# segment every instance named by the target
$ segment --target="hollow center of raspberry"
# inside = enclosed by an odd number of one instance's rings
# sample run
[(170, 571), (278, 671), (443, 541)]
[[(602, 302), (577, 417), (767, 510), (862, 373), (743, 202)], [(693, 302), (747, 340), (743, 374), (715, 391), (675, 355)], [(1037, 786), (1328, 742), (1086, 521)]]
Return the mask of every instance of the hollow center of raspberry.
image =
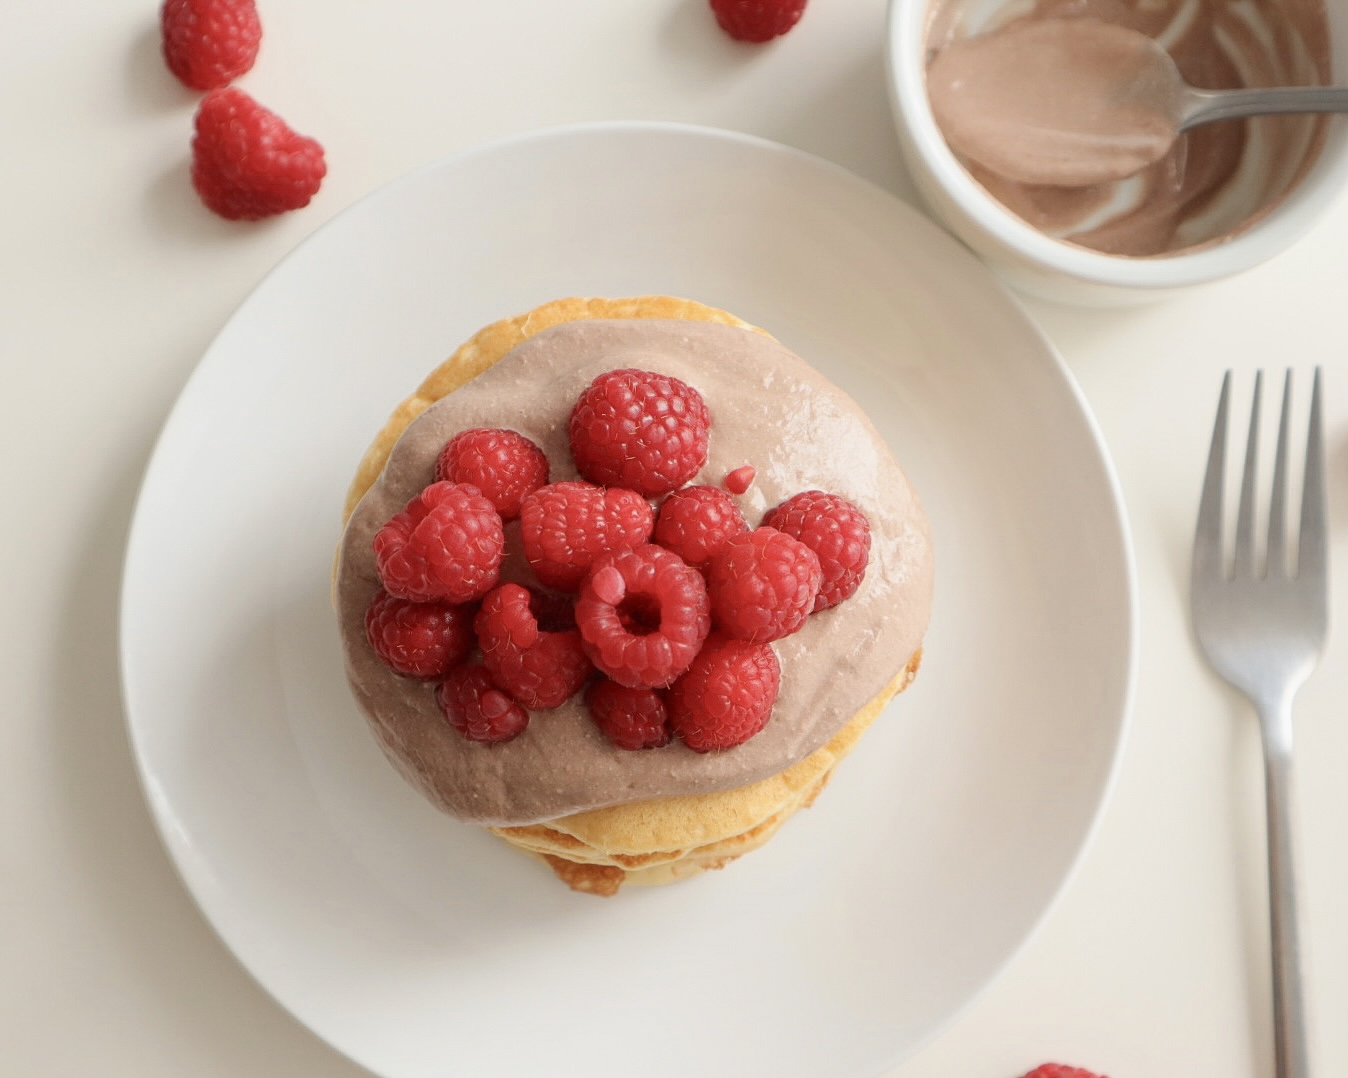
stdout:
[(637, 593), (629, 594), (616, 608), (619, 619), (625, 630), (635, 636), (642, 636), (658, 631), (661, 623), (661, 611), (659, 602), (654, 596)]

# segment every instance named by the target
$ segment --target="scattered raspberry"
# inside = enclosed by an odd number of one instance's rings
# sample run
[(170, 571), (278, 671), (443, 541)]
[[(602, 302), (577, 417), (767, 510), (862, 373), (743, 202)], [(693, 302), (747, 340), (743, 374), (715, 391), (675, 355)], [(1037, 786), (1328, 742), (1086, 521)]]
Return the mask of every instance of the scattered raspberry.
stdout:
[(735, 495), (743, 495), (752, 484), (756, 476), (756, 469), (751, 465), (746, 464), (729, 472), (725, 477), (723, 481), (726, 490)]
[(760, 732), (769, 720), (780, 686), (780, 663), (770, 645), (750, 643), (712, 634), (687, 671), (673, 683), (667, 698), (671, 724), (676, 734), (694, 751), (705, 752), (735, 747)]
[(652, 689), (628, 687), (606, 679), (601, 679), (592, 683), (585, 695), (585, 704), (592, 719), (613, 745), (619, 748), (632, 751), (662, 747), (672, 739), (666, 706), (660, 695)]
[(814, 490), (797, 494), (768, 513), (763, 523), (802, 541), (817, 554), (823, 573), (823, 581), (814, 610), (822, 610), (836, 605), (852, 595), (864, 578), (870, 550), (870, 530), (867, 518), (854, 504), (837, 495)]
[(531, 594), (525, 587), (507, 582), (487, 593), (474, 620), (474, 626), (486, 669), (493, 682), (526, 708), (544, 710), (557, 707), (579, 690), (593, 668), (583, 648), (579, 632), (574, 629), (558, 632), (542, 632), (531, 608)]
[(203, 91), (225, 86), (252, 68), (257, 55), (261, 38), (261, 26), (254, 0), (164, 0), (160, 14), (163, 56), (170, 71), (188, 88)]
[(481, 597), (496, 584), (505, 544), (502, 522), (494, 507), (472, 485), (441, 482), (429, 485), (375, 535), (373, 542), (377, 570), (387, 592), (412, 601), (444, 600), (462, 604)]
[(749, 531), (738, 505), (727, 493), (713, 486), (690, 486), (675, 491), (664, 500), (657, 515), (652, 537), (655, 542), (679, 555), (688, 564), (697, 568), (704, 567), (729, 538)]
[(400, 675), (424, 679), (438, 678), (465, 658), (473, 643), (470, 617), (465, 608), (442, 602), (417, 603), (395, 597), (382, 590), (377, 593), (367, 609), (365, 624), (367, 637), (376, 655)]
[(710, 5), (721, 28), (733, 38), (744, 42), (761, 43), (786, 33), (801, 19), (807, 0), (710, 0)]
[(701, 395), (689, 385), (670, 376), (632, 369), (621, 369), (600, 374), (580, 396), (569, 418), (571, 453), (580, 472), (587, 479), (599, 485), (626, 488), (650, 497), (668, 493), (690, 481), (706, 462), (711, 416)]
[(519, 517), (521, 500), (527, 494), (549, 482), (549, 466), (546, 456), (534, 442), (513, 430), (488, 428), (477, 428), (458, 433), (443, 448), (436, 462), (435, 479), (475, 485), (493, 505), (505, 521)]
[(799, 629), (814, 609), (823, 575), (818, 558), (810, 548), (796, 538), (766, 526), (728, 540), (710, 562), (707, 578), (714, 624), (727, 636), (762, 644), (789, 635)]
[(1050, 1063), (1039, 1066), (1024, 1076), (1024, 1078), (1107, 1078), (1084, 1069), (1057, 1064)]
[(320, 143), (294, 132), (283, 120), (236, 87), (212, 90), (204, 97), (197, 112), (192, 147), (192, 183), (206, 206), (219, 216), (233, 220), (256, 220), (307, 205), (319, 188), (327, 168)]
[(576, 619), (587, 653), (601, 672), (620, 684), (636, 688), (656, 688), (668, 685), (691, 664), (711, 628), (706, 586), (700, 574), (673, 553), (658, 546), (650, 545), (610, 554), (596, 561), (580, 592), (576, 605)]
[(469, 741), (496, 743), (509, 741), (524, 731), (529, 721), (529, 713), (505, 693), (494, 686), (485, 668), (477, 665), (461, 665), (451, 670), (435, 690), (436, 701), (450, 723)]
[(521, 536), (525, 557), (543, 585), (563, 590), (576, 590), (596, 558), (608, 552), (637, 547), (650, 539), (655, 513), (645, 499), (631, 490), (605, 489), (581, 482), (562, 482), (544, 486), (524, 497), (521, 507)]

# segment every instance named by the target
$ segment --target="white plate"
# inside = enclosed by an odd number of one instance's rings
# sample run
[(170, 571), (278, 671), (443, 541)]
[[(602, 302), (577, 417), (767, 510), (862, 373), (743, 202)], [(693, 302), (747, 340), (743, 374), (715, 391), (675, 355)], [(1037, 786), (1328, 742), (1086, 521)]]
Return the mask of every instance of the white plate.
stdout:
[[(601, 125), (543, 133), (459, 155), (390, 184), (315, 233), (262, 282), (207, 352), (168, 421), (142, 487), (124, 573), (123, 679), (132, 740), (155, 819), (189, 889), (230, 949), (280, 1003), (339, 1051), (387, 1078), (439, 1075), (742, 1076), (841, 1078), (882, 1073), (950, 1019), (1002, 969), (1046, 913), (1084, 848), (1108, 789), (1126, 720), (1133, 670), (1135, 605), (1131, 556), (1116, 485), (1096, 429), (1061, 362), (983, 266), (908, 206), (838, 168), (788, 149), (734, 134), (662, 125)], [(937, 602), (922, 674), (866, 739), (824, 796), (767, 846), (722, 873), (604, 901), (567, 892), (541, 866), (426, 806), (385, 763), (346, 693), (327, 587), (343, 491), (367, 440), (420, 377), (480, 325), (562, 295), (680, 294), (725, 307), (770, 330), (863, 402), (903, 461), (932, 515), (938, 561)]]

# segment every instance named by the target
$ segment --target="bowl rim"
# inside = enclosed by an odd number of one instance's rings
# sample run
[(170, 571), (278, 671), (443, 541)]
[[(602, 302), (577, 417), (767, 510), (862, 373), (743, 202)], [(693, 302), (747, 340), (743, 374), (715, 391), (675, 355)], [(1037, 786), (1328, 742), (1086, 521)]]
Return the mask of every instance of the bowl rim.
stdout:
[[(972, 224), (1020, 260), (1043, 272), (1060, 274), (1090, 283), (1146, 290), (1164, 290), (1211, 281), (1241, 273), (1283, 252), (1306, 232), (1348, 185), (1348, 131), (1343, 123), (1332, 124), (1316, 163), (1287, 196), (1254, 225), (1228, 239), (1172, 255), (1145, 257), (1113, 256), (1058, 241), (1037, 230), (1001, 204), (964, 169), (946, 143), (930, 108), (925, 88), (925, 40), (931, 0), (890, 0), (886, 28), (887, 74), (893, 111), (910, 150), (933, 181)], [(1340, 56), (1334, 56), (1334, 70), (1341, 68)], [(1346, 41), (1335, 52), (1348, 50)]]

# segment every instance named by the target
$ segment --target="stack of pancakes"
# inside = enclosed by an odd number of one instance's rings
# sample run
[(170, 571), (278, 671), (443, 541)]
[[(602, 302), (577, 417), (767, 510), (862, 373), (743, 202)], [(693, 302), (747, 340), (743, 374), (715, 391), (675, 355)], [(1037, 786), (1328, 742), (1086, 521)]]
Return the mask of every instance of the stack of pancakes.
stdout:
[[(489, 824), (489, 830), (518, 848), (543, 859), (571, 889), (611, 896), (625, 883), (664, 884), (722, 866), (766, 842), (797, 809), (811, 805), (839, 763), (893, 697), (907, 687), (916, 674), (921, 656), (920, 643), (907, 654), (894, 655), (888, 682), (820, 746), (799, 759), (785, 761), (781, 770), (741, 786), (683, 795), (631, 800), (547, 819)], [(761, 333), (729, 313), (687, 300), (660, 295), (617, 300), (573, 298), (555, 301), (482, 329), (432, 372), (409, 398), (399, 405), (362, 458), (345, 500), (344, 523), (349, 522), (365, 494), (377, 483), (399, 439), (417, 417), (492, 366), (526, 340), (554, 326), (583, 319), (649, 319), (719, 323)], [(425, 790), (424, 761), (413, 758), (382, 730), (378, 702), (356, 693), (383, 748), (403, 774)], [(914, 553), (917, 599), (929, 602), (930, 559), (925, 518), (913, 522), (921, 541)], [(343, 624), (344, 644), (349, 649), (365, 646), (354, 624)]]

